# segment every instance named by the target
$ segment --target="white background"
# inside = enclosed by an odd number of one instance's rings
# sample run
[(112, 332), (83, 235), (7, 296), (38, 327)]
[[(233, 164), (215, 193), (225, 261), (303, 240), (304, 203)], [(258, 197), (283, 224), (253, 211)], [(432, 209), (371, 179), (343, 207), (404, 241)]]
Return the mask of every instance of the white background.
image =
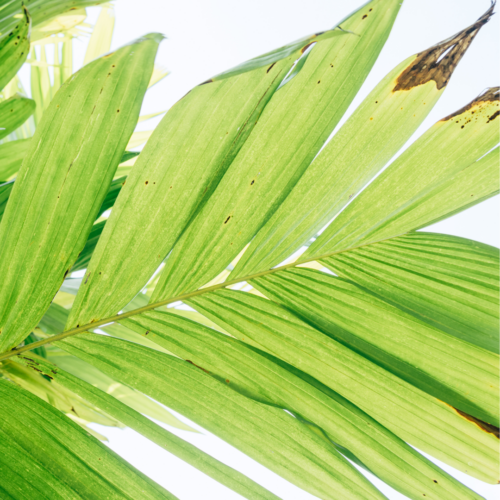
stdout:
[[(148, 32), (161, 32), (167, 36), (160, 49), (157, 61), (173, 73), (149, 91), (144, 102), (143, 113), (166, 110), (195, 85), (232, 66), (301, 37), (331, 27), (365, 2), (360, 0), (181, 0), (119, 0), (116, 4), (116, 23), (112, 49)], [(384, 75), (403, 59), (448, 37), (472, 23), (490, 6), (489, 0), (406, 0), (392, 33), (375, 66), (349, 112), (358, 104)], [(183, 500), (198, 499), (235, 499), (239, 496), (130, 430), (111, 429), (95, 425), (96, 430), (109, 437), (109, 446), (138, 468)], [(498, 39), (498, 17), (494, 16), (493, 20), (483, 28), (457, 69), (443, 96), (412, 140), (436, 121), (466, 104), (488, 86), (498, 85), (499, 52)], [(170, 429), (175, 433), (235, 468), (240, 470), (285, 500), (315, 498), (303, 492), (205, 431), (196, 434)], [(499, 247), (498, 218), (498, 196), (433, 227), (436, 231), (466, 237)], [(500, 488), (476, 481), (445, 466), (444, 468), (489, 500), (497, 499)], [(379, 488), (391, 499), (405, 498), (382, 484)], [(95, 20), (99, 8), (92, 8), (88, 10), (90, 21)], [(144, 130), (154, 127), (157, 120), (141, 124)], [(86, 42), (81, 42), (81, 60)]]

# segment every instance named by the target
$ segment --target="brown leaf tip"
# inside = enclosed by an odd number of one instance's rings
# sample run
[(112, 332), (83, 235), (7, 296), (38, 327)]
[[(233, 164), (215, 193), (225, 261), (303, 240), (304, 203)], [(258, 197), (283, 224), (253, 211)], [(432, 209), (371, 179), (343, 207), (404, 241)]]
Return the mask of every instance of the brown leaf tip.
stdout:
[[(500, 103), (500, 87), (491, 87), (482, 92), (481, 94), (468, 104), (455, 112), (443, 118), (441, 121), (447, 121), (452, 119), (466, 112), (475, 108), (481, 108), (488, 103), (492, 103), (496, 101)], [(498, 116), (498, 110), (497, 112), (488, 117), (488, 123), (493, 120)]]
[(454, 70), (479, 31), (489, 20), (493, 14), (493, 10), (496, 2), (492, 2), (491, 7), (472, 25), (446, 40), (418, 54), (413, 63), (404, 70), (398, 78), (393, 92), (410, 90), (417, 86), (422, 85), (432, 80), (436, 83), (438, 91), (447, 85)]

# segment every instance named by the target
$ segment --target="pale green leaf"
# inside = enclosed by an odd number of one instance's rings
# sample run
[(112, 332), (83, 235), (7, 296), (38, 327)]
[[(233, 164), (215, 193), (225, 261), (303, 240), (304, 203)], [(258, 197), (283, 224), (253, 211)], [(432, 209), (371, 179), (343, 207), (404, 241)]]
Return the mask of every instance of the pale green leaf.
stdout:
[[(86, 66), (60, 89), (44, 114), (42, 121), (30, 143), (29, 150), (16, 181), (0, 226), (0, 351), (12, 348), (28, 335), (41, 318), (83, 247), (129, 138), (137, 121), (142, 100), (160, 39), (157, 35), (150, 35)], [(74, 197), (75, 189), (82, 194), (78, 197)]]
[(93, 334), (65, 339), (57, 343), (60, 347), (92, 364), (114, 378), (140, 390), (199, 424), (298, 486), (324, 499), (366, 499), (385, 498), (334, 449), (291, 416), (282, 410), (250, 400), (217, 381), (193, 365), (177, 358), (128, 342)]
[[(489, 89), (462, 109), (438, 122), (416, 141), (399, 157), (362, 193), (343, 211), (309, 248), (302, 257), (312, 259), (321, 256), (397, 236), (439, 220), (445, 214), (470, 205), (498, 192), (498, 169), (486, 158), (475, 162), (498, 144), (500, 137), (497, 119), (500, 105), (498, 87)], [(464, 193), (456, 199), (455, 194), (466, 187), (468, 204), (464, 206)], [(481, 162), (486, 162), (486, 173)]]
[(491, 12), (489, 11), (473, 25), (450, 38), (405, 60), (397, 66), (379, 83), (316, 158), (284, 202), (258, 233), (238, 263), (230, 279), (269, 269), (283, 261), (304, 245), (341, 211), (358, 192), (364, 187), (404, 144), (416, 130), (441, 96), (452, 73), (483, 24), (489, 19)]
[(97, 21), (93, 29), (91, 37), (87, 47), (83, 64), (85, 65), (100, 56), (108, 52), (109, 52), (114, 29), (115, 17), (114, 6), (111, 4), (107, 4), (102, 7)]
[(386, 41), (401, 6), (400, 0), (373, 0), (362, 7), (339, 26), (350, 33), (319, 41), (312, 49), (302, 69), (294, 79), (277, 91), (264, 111), (254, 131), (224, 176), (205, 206), (179, 239), (168, 258), (152, 297), (152, 302), (199, 288), (222, 272), (273, 214), (292, 189), (326, 141), (363, 83)]
[(439, 499), (480, 498), (446, 474), (366, 414), (337, 394), (325, 387), (319, 388), (309, 384), (305, 374), (301, 374), (302, 378), (291, 372), (293, 368), (252, 348), (239, 341), (189, 320), (171, 314), (151, 311), (121, 322), (151, 340), (200, 367), (235, 390), (258, 401), (284, 408), (322, 428), (333, 442), (342, 446), (338, 449), (343, 453), (348, 449), (373, 473), (400, 492), (415, 500), (422, 498)]

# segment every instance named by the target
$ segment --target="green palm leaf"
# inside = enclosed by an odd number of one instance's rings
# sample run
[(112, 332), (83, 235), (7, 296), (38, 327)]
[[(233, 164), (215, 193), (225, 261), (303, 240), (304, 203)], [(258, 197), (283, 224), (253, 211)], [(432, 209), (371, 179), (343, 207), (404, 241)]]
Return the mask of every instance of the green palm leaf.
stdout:
[[(0, 193), (0, 404), (2, 441), (0, 489), (5, 497), (90, 498), (174, 498), (91, 438), (89, 423), (132, 428), (246, 498), (276, 498), (273, 494), (150, 421), (147, 416), (186, 430), (191, 429), (158, 403), (185, 415), (304, 490), (324, 499), (384, 498), (347, 459), (369, 471), (410, 499), (481, 499), (423, 456), (420, 450), (484, 482), (498, 483), (498, 401), (499, 261), (497, 249), (470, 240), (418, 231), (499, 193), (499, 88), (490, 88), (461, 109), (439, 121), (399, 155), (442, 94), (465, 52), (493, 12), (494, 4), (475, 23), (446, 40), (401, 62), (386, 76), (328, 141), (374, 64), (402, 7), (400, 0), (371, 0), (331, 30), (309, 36), (253, 59), (203, 82), (172, 107), (154, 131), (134, 131), (145, 91), (164, 71), (152, 71), (160, 35), (150, 35), (107, 55), (114, 21), (105, 5), (90, 42), (85, 67), (73, 76), (71, 36), (86, 12), (66, 16), (68, 31), (64, 37), (54, 37), (53, 17), (68, 12), (70, 2), (33, 0), (29, 7), (41, 52), (32, 59), (32, 96), (37, 104), (34, 137), (0, 145), (1, 175)], [(0, 107), (9, 139), (30, 137), (33, 120), (15, 131), (33, 112), (32, 100), (11, 95), (23, 89), (17, 78), (10, 83)], [(18, 2), (10, 1), (0, 11), (0, 29), (26, 30), (30, 22)], [(24, 59), (0, 34), (0, 65), (12, 76)], [(55, 44), (53, 79), (44, 55), (47, 44)], [(137, 154), (124, 151), (148, 141), (139, 157), (116, 169)], [(88, 1), (70, 3), (84, 8)]]

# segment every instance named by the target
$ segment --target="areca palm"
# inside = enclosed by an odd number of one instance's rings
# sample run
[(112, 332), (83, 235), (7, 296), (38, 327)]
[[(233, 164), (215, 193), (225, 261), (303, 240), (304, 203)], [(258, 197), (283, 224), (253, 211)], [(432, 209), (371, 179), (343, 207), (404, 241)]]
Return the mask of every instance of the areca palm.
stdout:
[[(144, 93), (154, 80), (154, 59), (162, 35), (151, 34), (96, 59), (70, 77), (63, 62), (54, 85), (42, 75), (47, 63), (32, 51), (34, 101), (14, 94), (0, 104), (0, 119), (7, 137), (35, 112), (33, 137), (28, 131), (0, 145), (6, 183), (0, 186), (0, 370), (1, 492), (7, 498), (175, 498), (89, 435), (87, 422), (130, 427), (247, 498), (276, 498), (272, 493), (149, 420), (146, 415), (176, 426), (184, 425), (146, 395), (191, 419), (318, 498), (384, 498), (346, 459), (365, 468), (409, 498), (468, 499), (481, 498), (424, 457), (415, 448), (489, 484), (498, 482), (498, 254), (495, 248), (469, 240), (419, 231), (498, 193), (499, 88), (492, 88), (433, 126), (389, 165), (441, 96), (464, 53), (493, 12), (493, 5), (481, 18), (456, 35), (400, 63), (374, 89), (328, 142), (378, 57), (400, 10), (401, 0), (372, 0), (327, 32), (313, 34), (214, 77), (194, 88), (168, 111), (137, 157), (129, 152)], [(0, 12), (0, 51), (5, 87), (29, 55), (30, 27), (44, 26), (49, 37), (59, 36), (50, 20), (65, 13), (70, 4), (39, 0), (23, 7), (12, 0)], [(95, 37), (95, 57), (108, 42)], [(84, 278), (70, 278), (73, 272), (85, 269)]]

